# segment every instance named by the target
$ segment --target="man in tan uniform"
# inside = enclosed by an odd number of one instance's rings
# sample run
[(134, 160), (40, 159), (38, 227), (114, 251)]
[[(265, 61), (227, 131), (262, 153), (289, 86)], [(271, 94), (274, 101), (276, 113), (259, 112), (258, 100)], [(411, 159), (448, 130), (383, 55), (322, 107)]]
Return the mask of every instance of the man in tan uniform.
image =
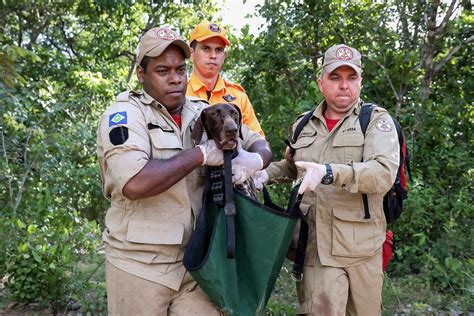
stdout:
[[(210, 139), (196, 146), (191, 139), (191, 130), (206, 104), (185, 97), (187, 79), (186, 60), (190, 55), (190, 47), (170, 29), (164, 27), (150, 29), (139, 41), (137, 76), (142, 85), (142, 90), (119, 93), (115, 103), (105, 111), (100, 121), (97, 139), (98, 157), (104, 195), (112, 201), (106, 216), (106, 229), (103, 236), (106, 246), (106, 275), (109, 315), (220, 315), (218, 309), (200, 289), (182, 264), (183, 255), (200, 209), (204, 182), (204, 165), (220, 165), (223, 161), (223, 154)], [(262, 165), (268, 165), (271, 155), (262, 136), (243, 127), (243, 148), (253, 151), (245, 154), (261, 156)]]
[[(302, 281), (297, 283), (298, 296), (300, 304), (298, 313), (317, 315), (380, 315), (383, 277), (381, 248), (385, 238), (386, 223), (383, 211), (383, 197), (394, 181), (399, 163), (399, 145), (393, 121), (387, 111), (379, 107), (374, 110), (365, 137), (360, 129), (359, 116), (362, 102), (359, 98), (361, 86), (361, 55), (357, 50), (346, 45), (337, 45), (328, 49), (325, 53), (321, 77), (318, 81), (319, 88), (326, 99), (315, 109), (312, 117), (302, 130), (296, 142), (292, 145), (295, 149), (294, 162), (290, 158), (272, 164), (265, 170), (256, 174), (258, 182), (293, 180), (303, 177), (299, 193), (304, 193), (301, 207), (309, 222), (309, 235)], [(368, 194), (370, 218), (365, 218), (362, 193)], [(293, 125), (294, 129), (302, 117)]]
[(226, 46), (230, 46), (230, 42), (226, 35), (227, 31), (216, 23), (202, 22), (195, 27), (190, 36), (191, 56), (194, 65), (192, 74), (189, 80), (186, 95), (193, 96), (208, 101), (211, 105), (216, 103), (229, 102), (236, 104), (241, 110), (243, 118), (243, 123), (247, 125), (250, 129), (264, 135), (259, 122), (255, 114), (254, 109), (245, 91), (240, 85), (224, 80), (220, 74), (223, 65), (227, 54), (225, 50)]

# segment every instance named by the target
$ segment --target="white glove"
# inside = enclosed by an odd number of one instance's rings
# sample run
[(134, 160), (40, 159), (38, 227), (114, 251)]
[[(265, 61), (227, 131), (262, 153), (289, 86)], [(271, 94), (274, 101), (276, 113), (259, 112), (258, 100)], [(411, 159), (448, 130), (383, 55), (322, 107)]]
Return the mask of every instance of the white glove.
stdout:
[(247, 151), (240, 147), (239, 148), (239, 152), (238, 156), (232, 159), (232, 171), (233, 177), (232, 179), (234, 184), (241, 184), (251, 177), (257, 171), (262, 169), (263, 165), (263, 161), (260, 155), (256, 153), (252, 153)]
[(325, 165), (309, 162), (302, 161), (298, 161), (294, 163), (298, 167), (305, 169), (305, 174), (299, 188), (298, 194), (306, 193), (304, 192), (312, 191), (320, 184), (323, 177), (326, 173), (326, 169)]
[(220, 149), (218, 149), (214, 141), (215, 140), (209, 140), (195, 147), (199, 147), (204, 157), (203, 165), (216, 166), (222, 165), (223, 163), (223, 151)]
[(260, 191), (263, 189), (263, 185), (267, 183), (269, 179), (269, 177), (268, 173), (264, 170), (259, 170), (261, 171), (256, 171), (252, 178), (253, 178), (254, 184), (257, 190)]

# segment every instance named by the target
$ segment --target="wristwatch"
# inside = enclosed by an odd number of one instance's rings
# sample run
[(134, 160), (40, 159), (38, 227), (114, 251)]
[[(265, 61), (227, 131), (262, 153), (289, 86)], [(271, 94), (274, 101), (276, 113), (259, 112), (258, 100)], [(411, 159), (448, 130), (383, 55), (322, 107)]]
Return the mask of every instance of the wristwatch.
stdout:
[(333, 183), (334, 178), (331, 166), (328, 164), (326, 164), (326, 175), (324, 176), (323, 177), (321, 181), (322, 184), (328, 185)]

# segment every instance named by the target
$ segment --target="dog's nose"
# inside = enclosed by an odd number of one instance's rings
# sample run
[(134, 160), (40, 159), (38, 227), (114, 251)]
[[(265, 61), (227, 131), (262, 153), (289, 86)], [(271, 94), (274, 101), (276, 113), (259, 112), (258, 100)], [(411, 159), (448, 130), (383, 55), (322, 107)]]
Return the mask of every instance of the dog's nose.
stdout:
[(227, 134), (234, 134), (238, 132), (238, 127), (234, 120), (226, 120), (225, 124), (224, 125), (224, 132)]
[(227, 134), (233, 134), (237, 133), (238, 129), (236, 125), (235, 124), (232, 126), (226, 126), (224, 130)]

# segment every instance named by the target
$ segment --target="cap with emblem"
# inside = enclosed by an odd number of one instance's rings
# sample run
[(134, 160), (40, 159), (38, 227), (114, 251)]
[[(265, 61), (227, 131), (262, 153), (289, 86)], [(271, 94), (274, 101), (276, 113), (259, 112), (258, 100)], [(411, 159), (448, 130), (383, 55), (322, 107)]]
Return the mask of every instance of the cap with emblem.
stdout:
[(137, 64), (140, 64), (144, 56), (157, 57), (161, 55), (169, 46), (173, 44), (179, 46), (183, 51), (187, 59), (190, 57), (190, 49), (186, 42), (178, 36), (176, 32), (167, 27), (156, 27), (149, 30), (141, 37), (138, 48), (137, 55)]
[(330, 73), (339, 67), (345, 65), (349, 66), (355, 70), (359, 75), (361, 72), (361, 55), (358, 50), (343, 44), (339, 44), (331, 47), (326, 51), (324, 56), (323, 67), (326, 72)]
[(190, 36), (190, 44), (195, 40), (199, 42), (203, 41), (212, 37), (217, 37), (221, 38), (224, 42), (226, 46), (230, 46), (230, 42), (227, 38), (227, 34), (226, 30), (215, 23), (201, 22), (195, 28), (192, 32)]

